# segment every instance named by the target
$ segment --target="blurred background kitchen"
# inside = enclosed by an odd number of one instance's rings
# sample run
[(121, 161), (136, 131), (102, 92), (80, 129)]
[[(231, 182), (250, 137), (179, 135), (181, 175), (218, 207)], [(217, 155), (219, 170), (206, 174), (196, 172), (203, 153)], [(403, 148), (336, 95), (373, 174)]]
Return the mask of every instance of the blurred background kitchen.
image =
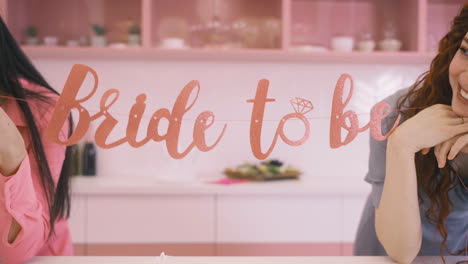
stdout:
[[(120, 89), (120, 98), (109, 112), (120, 121), (113, 134), (114, 139), (124, 136), (129, 112), (138, 94), (146, 93), (148, 97), (145, 117), (140, 128), (140, 136), (145, 137), (148, 120), (154, 111), (162, 107), (171, 109), (180, 90), (191, 80), (200, 80), (201, 92), (193, 108), (186, 114), (180, 138), (180, 151), (191, 142), (194, 118), (202, 111), (211, 110), (217, 118), (207, 134), (208, 142), (213, 142), (225, 123), (229, 127), (215, 150), (205, 153), (195, 149), (181, 161), (169, 157), (164, 143), (151, 142), (137, 149), (125, 145), (106, 150), (93, 147), (93, 137), (76, 147), (75, 174), (72, 185), (73, 191), (72, 214), (70, 222), (77, 255), (158, 255), (162, 251), (172, 255), (351, 255), (353, 241), (362, 208), (371, 187), (363, 181), (367, 169), (369, 132), (360, 134), (350, 145), (336, 149), (329, 148), (329, 126), (333, 89), (341, 73), (351, 74), (355, 82), (354, 96), (347, 109), (357, 111), (361, 125), (368, 123), (371, 106), (396, 90), (408, 87), (428, 68), (437, 48), (437, 42), (449, 28), (449, 23), (464, 1), (458, 0), (106, 0), (2, 0), (2, 14), (16, 39), (53, 87), (60, 91), (73, 64), (80, 63), (94, 68), (99, 76), (99, 91), (84, 105), (92, 112), (98, 111), (100, 97), (106, 89)], [(252, 107), (246, 100), (254, 97), (258, 81), (263, 78), (270, 80), (269, 97), (277, 100), (267, 104), (262, 142), (264, 152), (270, 145), (279, 120), (286, 114), (294, 111), (289, 100), (298, 97), (310, 100), (315, 108), (307, 114), (311, 125), (311, 136), (305, 144), (297, 147), (290, 146), (279, 140), (270, 157), (276, 160), (262, 163), (254, 158), (249, 146), (249, 130)], [(302, 123), (291, 121), (286, 127), (286, 133), (297, 140), (303, 133)], [(80, 91), (80, 97), (89, 94), (91, 88), (91, 77)], [(161, 134), (167, 124), (162, 121)], [(95, 129), (102, 119), (93, 123)], [(237, 181), (245, 177), (249, 182)]]

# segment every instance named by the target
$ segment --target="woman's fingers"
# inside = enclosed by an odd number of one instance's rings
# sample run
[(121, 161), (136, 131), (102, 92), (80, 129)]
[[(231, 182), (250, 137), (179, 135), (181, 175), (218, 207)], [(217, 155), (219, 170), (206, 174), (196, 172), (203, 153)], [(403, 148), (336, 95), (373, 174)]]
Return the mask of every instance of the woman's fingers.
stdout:
[(439, 158), (438, 156), (439, 164), (439, 168), (441, 168), (445, 167), (447, 159), (447, 156), (449, 152), (455, 141), (456, 140), (450, 140), (446, 141), (441, 144), (440, 145), (439, 154), (438, 152)]
[(448, 158), (449, 160), (453, 160), (463, 147), (468, 144), (468, 134), (466, 134), (464, 135), (459, 137), (455, 142), (451, 148), (449, 153)]
[(441, 144), (443, 143), (436, 145), (434, 148), (434, 152), (437, 162), (439, 168), (441, 168), (441, 159), (440, 154)]
[(450, 129), (450, 133), (454, 136), (466, 133), (468, 133), (468, 119), (463, 117), (464, 123), (460, 123), (462, 122), (461, 119), (462, 119), (460, 116), (458, 125), (453, 125), (455, 126), (448, 128)]
[(422, 154), (425, 155), (427, 155), (429, 153), (430, 149), (431, 148), (425, 148), (422, 150)]

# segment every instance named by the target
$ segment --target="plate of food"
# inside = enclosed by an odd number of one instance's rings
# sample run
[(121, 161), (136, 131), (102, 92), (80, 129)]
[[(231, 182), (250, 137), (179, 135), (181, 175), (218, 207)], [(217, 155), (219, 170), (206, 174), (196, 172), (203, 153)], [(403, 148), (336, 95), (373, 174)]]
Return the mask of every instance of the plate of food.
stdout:
[(235, 179), (246, 179), (252, 181), (268, 181), (275, 180), (294, 179), (298, 179), (301, 174), (300, 170), (290, 165), (287, 165), (282, 162), (278, 160), (266, 160), (259, 163), (245, 163), (234, 168), (225, 168), (224, 173), (228, 178)]

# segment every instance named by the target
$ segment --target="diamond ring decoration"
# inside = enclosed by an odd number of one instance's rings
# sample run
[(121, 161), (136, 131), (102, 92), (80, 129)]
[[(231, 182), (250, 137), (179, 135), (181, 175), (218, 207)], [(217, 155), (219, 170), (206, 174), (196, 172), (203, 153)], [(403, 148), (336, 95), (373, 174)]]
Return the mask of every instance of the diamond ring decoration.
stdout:
[(294, 97), (296, 98), (290, 100), (290, 102), (292, 106), (296, 113), (299, 113), (304, 115), (314, 109), (314, 107), (311, 101), (297, 97)]

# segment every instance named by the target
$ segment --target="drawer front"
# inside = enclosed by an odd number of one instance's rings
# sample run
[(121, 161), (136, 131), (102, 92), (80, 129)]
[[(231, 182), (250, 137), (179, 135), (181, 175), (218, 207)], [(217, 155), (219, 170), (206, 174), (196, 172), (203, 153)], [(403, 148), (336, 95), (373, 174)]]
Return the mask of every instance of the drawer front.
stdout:
[(344, 217), (342, 218), (343, 234), (343, 241), (348, 242), (354, 242), (360, 220), (363, 210), (367, 197), (364, 196), (360, 197), (348, 197), (343, 201), (344, 205), (343, 211)]
[(341, 226), (342, 204), (340, 198), (327, 198), (307, 196), (261, 196), (251, 195), (249, 196), (221, 196), (218, 198), (217, 213), (217, 242), (222, 243), (265, 242), (334, 242), (341, 241)]
[(87, 234), (89, 243), (143, 243), (166, 242), (214, 242), (214, 196), (205, 195), (187, 196), (174, 195), (154, 196), (141, 196), (114, 196), (90, 197), (88, 217), (88, 227)]
[(71, 206), (70, 217), (68, 220), (73, 242), (76, 243), (82, 244), (86, 243), (86, 236), (87, 214), (87, 196), (73, 195), (71, 197)]

